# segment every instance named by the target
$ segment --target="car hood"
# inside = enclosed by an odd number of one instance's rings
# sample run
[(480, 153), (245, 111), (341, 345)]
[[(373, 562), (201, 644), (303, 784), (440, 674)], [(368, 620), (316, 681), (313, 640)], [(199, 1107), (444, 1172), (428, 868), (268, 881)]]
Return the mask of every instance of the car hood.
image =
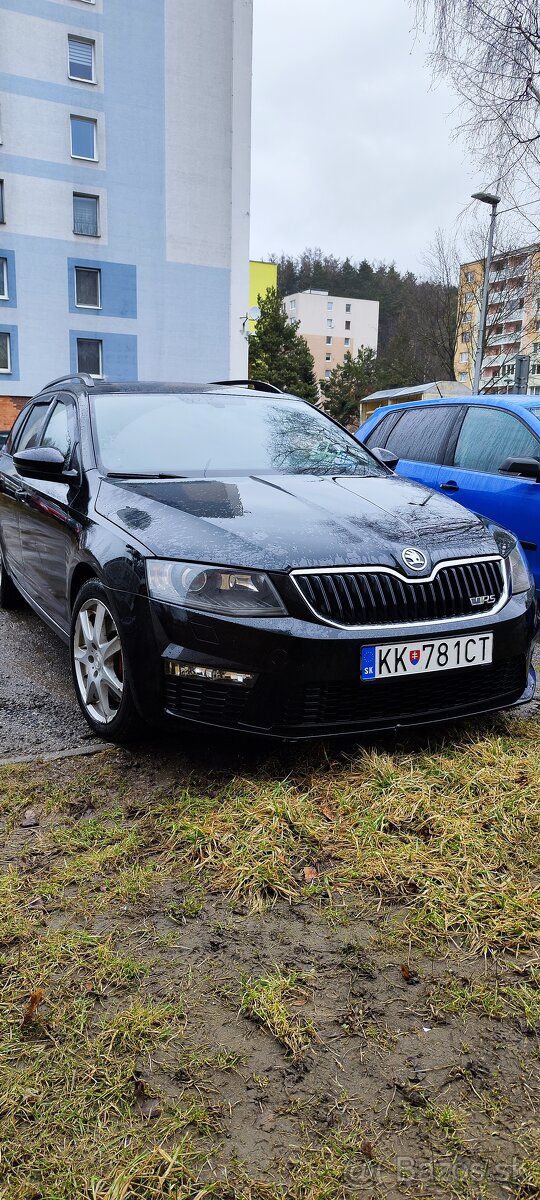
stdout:
[(394, 475), (371, 477), (256, 476), (215, 479), (132, 481), (102, 479), (96, 500), (96, 510), (158, 557), (275, 571), (306, 567), (375, 564), (404, 568), (401, 553), (406, 545), (423, 550), (431, 566), (443, 559), (497, 552), (497, 543), (484, 522), (469, 511), (425, 487)]

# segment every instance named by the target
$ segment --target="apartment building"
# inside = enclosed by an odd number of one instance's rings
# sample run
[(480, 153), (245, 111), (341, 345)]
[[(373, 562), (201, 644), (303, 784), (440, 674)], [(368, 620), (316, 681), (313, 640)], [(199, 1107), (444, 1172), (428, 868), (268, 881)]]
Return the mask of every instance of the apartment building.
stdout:
[[(529, 394), (540, 395), (540, 244), (534, 244), (494, 256), (490, 269), (485, 341), (480, 385), (481, 391), (496, 394), (512, 392), (514, 385), (516, 355), (524, 354), (530, 355)], [(484, 260), (479, 260), (461, 265), (458, 301), (458, 334), (455, 367), (456, 380), (472, 387), (476, 351), (478, 342), (481, 297), (484, 278)]]
[(379, 302), (374, 301), (332, 296), (326, 291), (312, 289), (285, 297), (284, 303), (286, 312), (290, 320), (300, 322), (299, 331), (306, 340), (314, 357), (316, 378), (321, 381), (329, 377), (335, 366), (342, 364), (348, 351), (354, 356), (361, 347), (371, 348), (376, 353), (378, 341)]
[(245, 376), (247, 369), (247, 344), (242, 323), (249, 299), (249, 233), (252, 0), (101, 0), (0, 0), (0, 393), (15, 398), (30, 395), (49, 379), (70, 371), (118, 379), (204, 379)]

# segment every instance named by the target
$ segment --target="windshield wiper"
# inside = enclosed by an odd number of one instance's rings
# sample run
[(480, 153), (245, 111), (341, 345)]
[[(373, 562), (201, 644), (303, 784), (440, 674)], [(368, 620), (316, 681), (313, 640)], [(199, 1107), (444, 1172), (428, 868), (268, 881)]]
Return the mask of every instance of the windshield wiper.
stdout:
[(160, 479), (186, 479), (187, 477), (179, 474), (156, 472), (148, 473), (126, 472), (112, 472), (108, 471), (107, 476), (111, 478), (126, 479), (143, 479), (147, 480)]

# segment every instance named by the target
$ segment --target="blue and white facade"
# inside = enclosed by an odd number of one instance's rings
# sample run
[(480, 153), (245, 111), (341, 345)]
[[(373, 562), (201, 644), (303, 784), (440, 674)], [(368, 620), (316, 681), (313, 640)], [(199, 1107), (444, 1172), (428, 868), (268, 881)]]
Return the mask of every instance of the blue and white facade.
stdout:
[(242, 328), (248, 305), (252, 0), (0, 0), (0, 394), (30, 396), (51, 378), (84, 368), (114, 379), (193, 380), (246, 376), (248, 347)]

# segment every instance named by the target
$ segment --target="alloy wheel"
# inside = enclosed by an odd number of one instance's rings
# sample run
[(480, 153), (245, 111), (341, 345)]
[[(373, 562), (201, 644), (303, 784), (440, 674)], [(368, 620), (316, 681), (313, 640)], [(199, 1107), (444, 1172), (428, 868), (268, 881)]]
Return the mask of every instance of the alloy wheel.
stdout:
[(115, 621), (109, 609), (101, 600), (91, 598), (82, 605), (77, 615), (74, 631), (73, 651), (75, 675), (82, 701), (89, 715), (99, 724), (106, 725), (112, 722), (118, 713), (124, 692), (124, 666), (121, 642)]

